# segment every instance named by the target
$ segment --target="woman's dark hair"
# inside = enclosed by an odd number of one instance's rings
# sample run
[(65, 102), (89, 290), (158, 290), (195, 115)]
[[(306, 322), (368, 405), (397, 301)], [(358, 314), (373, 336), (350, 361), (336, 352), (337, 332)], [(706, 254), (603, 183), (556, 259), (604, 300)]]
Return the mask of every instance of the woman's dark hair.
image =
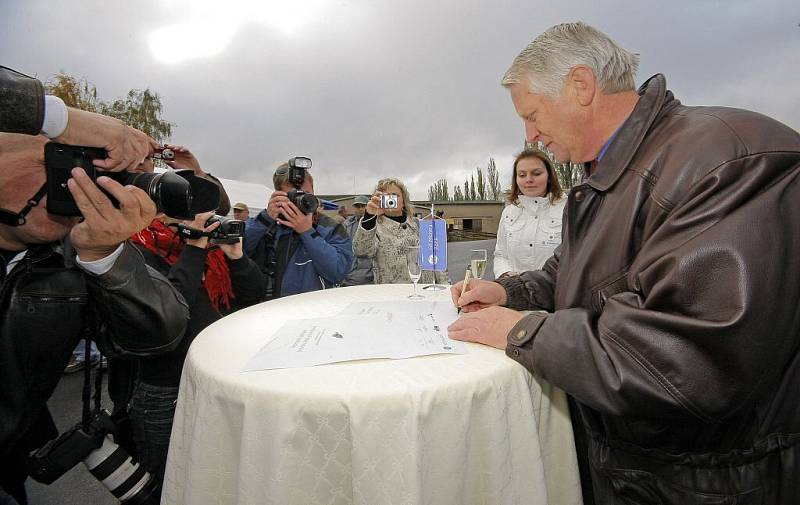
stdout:
[(511, 188), (506, 194), (508, 202), (512, 204), (518, 204), (518, 198), (521, 193), (516, 181), (517, 176), (516, 172), (518, 164), (521, 160), (531, 158), (541, 159), (546, 169), (548, 175), (548, 179), (546, 193), (551, 204), (553, 204), (563, 196), (563, 191), (560, 185), (553, 163), (544, 151), (536, 149), (526, 149), (519, 153), (515, 158), (513, 165)]

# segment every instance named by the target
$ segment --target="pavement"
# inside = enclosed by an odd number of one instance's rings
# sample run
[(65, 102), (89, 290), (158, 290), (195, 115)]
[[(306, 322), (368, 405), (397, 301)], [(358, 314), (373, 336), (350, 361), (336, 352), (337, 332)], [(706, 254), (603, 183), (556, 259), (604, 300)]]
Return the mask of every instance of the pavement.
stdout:
[[(47, 486), (30, 479), (26, 483), (30, 505), (113, 505), (119, 503), (104, 486), (91, 475), (83, 464), (79, 463), (51, 485)], [(81, 400), (84, 375), (82, 371), (62, 378), (48, 404), (59, 431), (63, 431), (77, 424), (81, 419), (82, 404)], [(486, 248), (488, 261), (484, 279), (493, 279), (493, 254), (496, 240), (481, 240), (483, 241), (455, 242), (448, 244), (448, 272), (452, 283), (462, 280), (473, 250)], [(106, 391), (104, 391), (103, 407), (111, 410), (111, 404)]]

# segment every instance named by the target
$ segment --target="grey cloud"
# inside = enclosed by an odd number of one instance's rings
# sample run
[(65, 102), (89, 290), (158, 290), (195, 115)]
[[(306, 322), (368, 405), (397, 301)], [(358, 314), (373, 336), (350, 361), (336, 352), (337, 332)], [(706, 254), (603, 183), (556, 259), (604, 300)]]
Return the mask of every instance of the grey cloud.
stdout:
[(625, 46), (642, 54), (639, 83), (657, 71), (665, 73), (675, 94), (687, 104), (722, 104), (759, 110), (797, 128), (800, 124), (800, 103), (794, 83), (800, 82), (800, 31), (796, 6), (789, 0), (760, 2), (706, 2), (606, 1), (588, 7), (583, 1), (569, 0), (557, 3), (516, 0), (488, 1), (338, 1), (323, 10), (325, 14), (291, 37), (258, 22), (243, 23), (220, 55), (168, 65), (155, 61), (147, 45), (147, 35), (156, 28), (190, 18), (191, 13), (168, 9), (158, 0), (120, 3), (89, 0), (55, 3), (42, 0), (13, 0), (2, 3), (3, 27), (0, 37), (4, 64), (44, 78), (61, 70), (90, 79), (106, 100), (124, 94), (128, 89), (149, 87), (163, 95), (166, 119), (178, 124), (172, 140), (190, 147), (208, 169), (224, 177), (269, 184), (273, 167), (294, 154), (314, 157), (317, 192), (369, 192), (379, 177), (393, 175), (411, 182), (412, 197), (425, 198), (428, 186), (443, 176), (458, 185), (477, 166), (485, 167), (489, 157), (496, 157), (505, 187), (512, 155), (522, 146), (523, 128), (498, 80), (516, 54), (539, 33), (554, 23), (581, 19), (605, 31)]

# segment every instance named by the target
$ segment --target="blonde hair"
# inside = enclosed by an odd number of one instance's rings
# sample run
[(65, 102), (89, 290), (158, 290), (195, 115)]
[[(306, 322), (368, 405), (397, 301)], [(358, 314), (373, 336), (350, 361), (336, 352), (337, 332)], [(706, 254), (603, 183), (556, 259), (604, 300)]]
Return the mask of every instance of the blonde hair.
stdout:
[(552, 99), (561, 92), (570, 71), (574, 66), (583, 65), (593, 70), (599, 89), (606, 95), (635, 89), (635, 77), (639, 63), (639, 54), (630, 52), (620, 46), (606, 34), (582, 22), (560, 24), (552, 27), (540, 35), (517, 56), (501, 80), (501, 84), (505, 87), (526, 82), (530, 92), (544, 95)]
[(414, 218), (414, 211), (407, 188), (403, 182), (396, 178), (385, 178), (378, 181), (374, 190), (384, 192), (389, 185), (396, 185), (401, 191), (405, 211), (408, 218)]

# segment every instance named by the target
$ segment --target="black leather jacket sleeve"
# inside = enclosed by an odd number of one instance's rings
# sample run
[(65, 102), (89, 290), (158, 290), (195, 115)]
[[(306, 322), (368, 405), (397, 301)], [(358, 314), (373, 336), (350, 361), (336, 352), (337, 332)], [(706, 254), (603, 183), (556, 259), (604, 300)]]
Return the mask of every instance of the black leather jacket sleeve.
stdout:
[(164, 276), (146, 265), (141, 254), (132, 244), (125, 243), (122, 253), (110, 271), (99, 276), (86, 273), (87, 287), (100, 328), (97, 338), (106, 353), (115, 357), (144, 357), (172, 350), (179, 344), (187, 325), (189, 310), (183, 298)]
[(519, 275), (513, 275), (500, 278), (496, 282), (503, 286), (507, 294), (507, 307), (517, 310), (545, 310), (550, 312), (554, 310), (554, 296), (561, 246), (558, 246), (553, 254), (545, 263), (540, 270), (524, 272)]
[(44, 119), (44, 90), (40, 81), (0, 65), (0, 132), (35, 135), (40, 134)]

